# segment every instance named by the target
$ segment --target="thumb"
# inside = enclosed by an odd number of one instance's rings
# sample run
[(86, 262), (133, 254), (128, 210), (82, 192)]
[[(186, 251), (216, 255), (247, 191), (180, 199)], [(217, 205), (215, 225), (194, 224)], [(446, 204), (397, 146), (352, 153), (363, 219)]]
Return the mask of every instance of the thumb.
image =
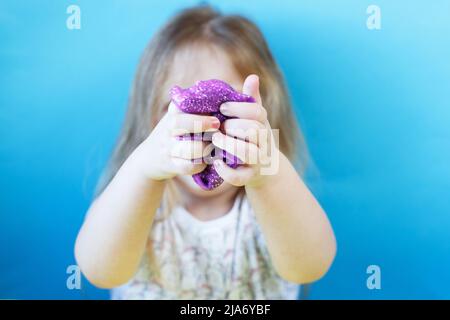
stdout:
[(261, 98), (259, 90), (259, 77), (254, 74), (250, 74), (245, 80), (243, 86), (243, 93), (251, 96), (255, 99), (257, 103), (262, 104)]

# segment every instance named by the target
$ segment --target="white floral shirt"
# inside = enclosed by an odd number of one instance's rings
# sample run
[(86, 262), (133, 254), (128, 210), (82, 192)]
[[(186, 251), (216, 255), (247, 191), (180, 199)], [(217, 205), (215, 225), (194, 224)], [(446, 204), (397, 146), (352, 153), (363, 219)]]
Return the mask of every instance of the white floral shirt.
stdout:
[[(149, 259), (149, 253), (143, 256), (140, 268), (134, 278), (125, 285), (112, 290), (112, 299), (297, 299), (299, 286), (286, 281), (279, 276), (274, 269), (261, 231), (248, 201), (245, 197), (238, 197), (231, 210), (225, 216), (209, 221), (200, 221), (182, 207), (178, 207), (165, 219), (155, 218), (149, 240), (149, 245), (156, 259)], [(151, 262), (156, 260), (157, 265)]]

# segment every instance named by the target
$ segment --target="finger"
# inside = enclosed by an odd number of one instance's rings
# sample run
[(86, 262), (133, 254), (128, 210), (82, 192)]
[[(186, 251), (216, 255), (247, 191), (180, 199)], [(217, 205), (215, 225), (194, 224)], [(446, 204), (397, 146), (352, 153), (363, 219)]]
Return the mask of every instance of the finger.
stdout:
[(228, 153), (237, 157), (242, 163), (251, 164), (257, 164), (258, 162), (259, 148), (255, 144), (241, 140), (230, 137), (221, 133), (222, 132), (217, 132), (212, 136), (212, 140), (213, 144), (219, 148), (224, 150)]
[(194, 163), (193, 161), (179, 158), (173, 158), (171, 159), (172, 163), (172, 167), (175, 173), (179, 175), (192, 175), (201, 172), (206, 168), (206, 164), (204, 163)]
[(169, 114), (183, 113), (182, 112), (178, 107), (177, 107), (173, 101), (170, 101), (169, 106), (168, 104), (168, 108), (167, 110)]
[(207, 143), (202, 141), (186, 140), (177, 140), (173, 145), (170, 151), (170, 155), (173, 157), (189, 160), (203, 158), (204, 154), (204, 150), (207, 148)]
[(214, 167), (217, 172), (223, 179), (225, 181), (232, 185), (237, 186), (242, 186), (246, 184), (254, 175), (254, 169), (250, 167), (240, 166), (234, 169), (225, 164), (222, 160), (214, 160)]
[(261, 95), (260, 96), (259, 85), (259, 77), (254, 74), (250, 74), (245, 80), (243, 86), (243, 93), (251, 96), (255, 99), (258, 104), (262, 104)]
[(211, 116), (205, 116), (192, 114), (182, 113), (177, 114), (173, 114), (172, 125), (172, 133), (174, 136), (178, 136), (187, 134), (191, 133), (212, 132), (218, 130), (220, 126), (220, 122), (218, 118)]
[(226, 116), (231, 117), (236, 117), (242, 119), (246, 119), (255, 120), (264, 123), (267, 118), (267, 113), (265, 109), (261, 105), (257, 103), (241, 102), (227, 102), (222, 104), (220, 108), (220, 112)]
[(258, 138), (260, 130), (265, 130), (265, 126), (258, 121), (246, 119), (227, 119), (222, 125), (226, 135), (240, 139), (258, 145)]

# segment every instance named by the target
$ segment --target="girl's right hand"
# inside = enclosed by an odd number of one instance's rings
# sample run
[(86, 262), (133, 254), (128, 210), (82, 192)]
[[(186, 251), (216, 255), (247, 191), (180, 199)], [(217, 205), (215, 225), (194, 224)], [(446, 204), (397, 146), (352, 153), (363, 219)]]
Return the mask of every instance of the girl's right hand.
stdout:
[(177, 175), (191, 175), (203, 171), (207, 165), (202, 161), (192, 161), (195, 159), (201, 159), (205, 156), (204, 152), (210, 142), (190, 140), (182, 140), (178, 138), (180, 136), (192, 133), (214, 132), (218, 131), (221, 122), (215, 117), (183, 113), (171, 102), (169, 106), (168, 111), (145, 140), (133, 153), (138, 166), (142, 173), (148, 178), (154, 180), (162, 180), (171, 178)]

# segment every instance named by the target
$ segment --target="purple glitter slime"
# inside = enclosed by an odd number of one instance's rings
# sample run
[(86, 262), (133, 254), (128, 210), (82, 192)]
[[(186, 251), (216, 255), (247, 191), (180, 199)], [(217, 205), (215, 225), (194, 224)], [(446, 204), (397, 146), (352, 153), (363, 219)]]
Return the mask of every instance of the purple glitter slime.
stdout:
[[(210, 79), (212, 80), (199, 81), (193, 86), (185, 89), (175, 86), (170, 90), (172, 100), (177, 107), (182, 111), (188, 113), (215, 116), (222, 122), (229, 118), (220, 112), (220, 107), (222, 103), (231, 101), (234, 102), (256, 102), (251, 96), (239, 93), (226, 83), (220, 80)], [(222, 184), (223, 180), (216, 171), (213, 165), (208, 164), (206, 168), (201, 172), (192, 176), (194, 180), (203, 190), (211, 190)], [(215, 159), (220, 158), (231, 168), (236, 168), (240, 163), (239, 159), (223, 150), (216, 148), (217, 155), (213, 153), (209, 156)], [(198, 140), (195, 136), (188, 137), (188, 138)]]

